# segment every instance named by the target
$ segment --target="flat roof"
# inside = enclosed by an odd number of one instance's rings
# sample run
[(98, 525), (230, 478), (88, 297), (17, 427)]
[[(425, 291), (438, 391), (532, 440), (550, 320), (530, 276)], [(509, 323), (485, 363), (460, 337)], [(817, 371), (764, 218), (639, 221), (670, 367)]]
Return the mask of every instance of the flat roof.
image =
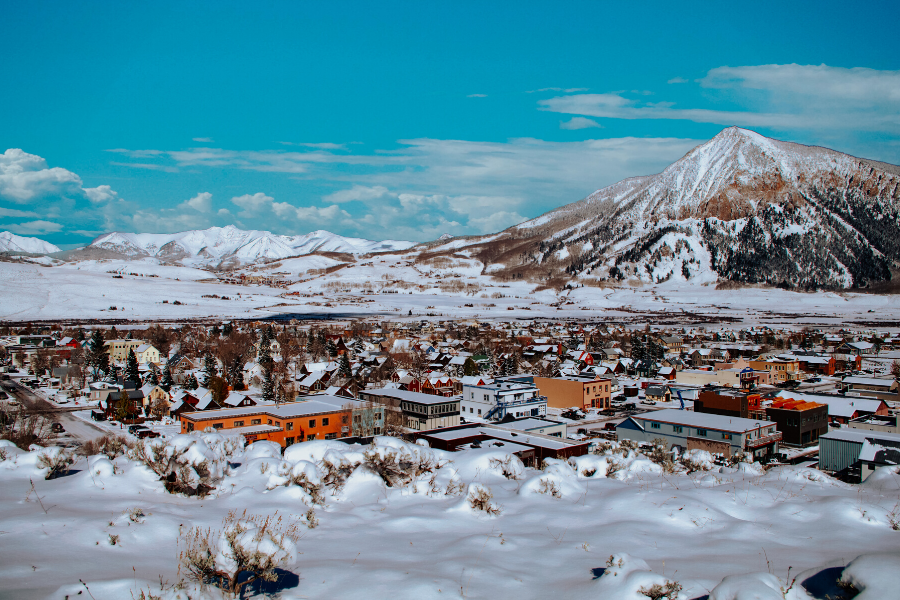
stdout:
[(268, 405), (188, 412), (182, 413), (182, 417), (191, 420), (202, 421), (265, 414), (276, 418), (285, 419), (340, 411), (343, 404), (361, 404), (357, 401), (340, 397), (342, 404), (327, 401), (317, 398), (303, 401), (282, 404), (278, 406)]
[(820, 439), (838, 440), (861, 443), (868, 439), (877, 441), (881, 440), (892, 441), (896, 443), (900, 443), (900, 434), (849, 428), (843, 428), (830, 431), (826, 434), (821, 435)]
[(369, 395), (390, 397), (410, 402), (421, 404), (440, 404), (448, 402), (459, 401), (459, 397), (451, 397), (441, 396), (391, 388), (380, 388), (382, 389), (365, 390), (361, 390), (360, 393)]
[(761, 427), (776, 426), (775, 422), (763, 420), (759, 420), (680, 410), (676, 409), (664, 409), (657, 411), (635, 415), (629, 417), (635, 420), (658, 422), (717, 430), (742, 433), (755, 430)]
[(514, 443), (527, 444), (555, 450), (578, 445), (579, 443), (566, 441), (561, 438), (521, 431), (515, 431), (497, 427), (492, 425), (446, 430), (439, 430), (433, 433), (422, 432), (423, 435), (445, 440), (454, 440), (479, 435), (496, 438)]
[(542, 419), (530, 418), (502, 423), (491, 423), (492, 426), (523, 431), (545, 427), (550, 427), (564, 425), (564, 423)]

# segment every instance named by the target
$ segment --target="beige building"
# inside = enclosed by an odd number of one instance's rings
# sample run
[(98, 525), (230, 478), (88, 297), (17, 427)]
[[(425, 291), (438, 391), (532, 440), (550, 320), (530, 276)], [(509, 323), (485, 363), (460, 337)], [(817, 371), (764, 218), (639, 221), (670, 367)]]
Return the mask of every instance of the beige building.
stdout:
[(128, 354), (130, 350), (135, 350), (139, 347), (147, 343), (143, 340), (116, 339), (118, 340), (110, 340), (105, 342), (107, 352), (110, 356), (110, 360), (116, 362), (124, 362), (127, 358)]
[(741, 382), (740, 377), (740, 370), (736, 369), (708, 370), (685, 369), (677, 371), (675, 381), (678, 384), (697, 386), (702, 386), (715, 383), (723, 386), (740, 387)]
[(763, 370), (770, 371), (777, 382), (782, 382), (792, 380), (796, 380), (800, 378), (800, 364), (798, 360), (790, 360), (778, 358), (773, 358), (766, 360), (750, 360), (750, 367), (756, 370)]
[(574, 407), (584, 410), (592, 408), (605, 409), (610, 408), (611, 388), (612, 380), (599, 377), (592, 379), (573, 377), (560, 377), (556, 378), (540, 377), (534, 377), (534, 383), (539, 390), (539, 394), (547, 397), (547, 406), (557, 408), (569, 408)]
[(139, 363), (160, 363), (160, 358), (159, 352), (155, 347), (145, 344), (135, 348), (135, 354)]

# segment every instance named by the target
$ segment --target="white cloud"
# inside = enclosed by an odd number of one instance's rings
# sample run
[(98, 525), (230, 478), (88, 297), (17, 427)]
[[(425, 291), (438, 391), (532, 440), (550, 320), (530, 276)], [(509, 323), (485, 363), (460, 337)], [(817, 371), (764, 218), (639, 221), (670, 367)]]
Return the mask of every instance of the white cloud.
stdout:
[(194, 140), (192, 141), (203, 143), (212, 143), (215, 141), (211, 138), (207, 137), (196, 137), (191, 139)]
[(3, 226), (14, 233), (27, 235), (53, 233), (60, 231), (63, 227), (61, 224), (45, 220), (37, 220), (22, 223), (5, 225)]
[(0, 157), (0, 196), (17, 203), (24, 203), (47, 196), (84, 196), (85, 192), (82, 188), (82, 181), (75, 173), (59, 167), (48, 168), (45, 160), (38, 156), (26, 153), (20, 149), (11, 148), (6, 150)]
[(0, 217), (26, 218), (33, 217), (38, 217), (40, 214), (30, 211), (24, 211), (16, 209), (12, 209), (4, 208), (0, 207)]
[(246, 194), (232, 198), (231, 202), (244, 210), (241, 216), (253, 216), (253, 213), (261, 212), (264, 210), (270, 210), (273, 202), (274, 198), (263, 193), (259, 192), (254, 194)]
[(84, 191), (90, 201), (95, 203), (112, 201), (118, 198), (117, 192), (113, 191), (109, 185), (103, 185), (93, 188), (85, 188)]
[(208, 192), (202, 192), (191, 198), (180, 205), (184, 207), (189, 207), (201, 213), (209, 213), (212, 209), (212, 194)]
[(362, 201), (373, 200), (384, 196), (390, 192), (385, 186), (375, 186), (369, 187), (355, 184), (352, 188), (335, 192), (324, 197), (323, 199), (328, 202), (340, 203), (354, 201)]
[(483, 94), (478, 93), (474, 94), (470, 94), (465, 97), (469, 98), (483, 98), (487, 97), (487, 94)]
[[(790, 64), (735, 67), (721, 67), (711, 70), (698, 83), (708, 90), (722, 90), (715, 99), (723, 101), (731, 99), (741, 108), (730, 110), (691, 108), (677, 108), (670, 102), (646, 103), (629, 98), (620, 93), (584, 94), (558, 97), (539, 101), (540, 110), (569, 114), (618, 119), (666, 119), (789, 130), (845, 130), (853, 132), (866, 131), (900, 133), (900, 71)], [(676, 77), (670, 83), (681, 82)]]
[(668, 80), (667, 83), (672, 84), (676, 84), (687, 83), (689, 80), (685, 78), (681, 77), (675, 77), (673, 78)]
[(602, 125), (591, 119), (583, 117), (574, 117), (568, 121), (560, 121), (560, 128), (566, 130), (577, 130), (589, 128), (602, 128)]

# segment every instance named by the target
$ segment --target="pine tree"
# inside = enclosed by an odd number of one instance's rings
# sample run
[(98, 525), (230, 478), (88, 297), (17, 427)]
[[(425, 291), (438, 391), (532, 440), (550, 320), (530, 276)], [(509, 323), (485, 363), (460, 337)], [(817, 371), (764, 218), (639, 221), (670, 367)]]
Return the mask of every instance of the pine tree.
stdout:
[(326, 344), (326, 349), (329, 356), (333, 358), (337, 356), (338, 351), (336, 346), (333, 340), (328, 340)]
[(262, 365), (272, 362), (271, 349), (271, 341), (272, 343), (271, 330), (268, 328), (264, 328), (261, 333), (259, 342), (258, 357), (258, 362)]
[(203, 376), (202, 385), (206, 388), (214, 377), (218, 377), (218, 371), (216, 361), (211, 353), (207, 352), (204, 358)]
[(168, 361), (163, 372), (162, 378), (159, 384), (161, 388), (167, 392), (169, 392), (174, 384), (174, 383), (170, 368)]
[(128, 340), (132, 340), (133, 338), (133, 333), (130, 331), (126, 334), (125, 339)]
[(264, 367), (264, 377), (262, 393), (262, 400), (271, 402), (275, 400), (275, 385), (272, 367)]
[(158, 386), (160, 382), (157, 369), (155, 365), (151, 365), (151, 371), (149, 383), (153, 386)]
[(341, 355), (339, 368), (338, 372), (340, 376), (345, 377), (352, 377), (352, 371), (347, 351)]
[(198, 389), (199, 385), (195, 375), (191, 374), (185, 381), (183, 387), (186, 390), (194, 390)]
[(130, 349), (127, 358), (126, 362), (125, 379), (139, 385), (140, 383), (140, 376), (138, 362), (133, 349)]
[(235, 357), (228, 369), (228, 379), (230, 384), (234, 390), (243, 390), (245, 387), (243, 376), (243, 359), (240, 357)]
[(106, 374), (109, 370), (109, 356), (106, 352), (103, 335), (99, 329), (95, 329), (92, 334), (91, 339), (88, 345), (89, 355), (89, 362), (94, 371), (95, 378), (99, 372)]

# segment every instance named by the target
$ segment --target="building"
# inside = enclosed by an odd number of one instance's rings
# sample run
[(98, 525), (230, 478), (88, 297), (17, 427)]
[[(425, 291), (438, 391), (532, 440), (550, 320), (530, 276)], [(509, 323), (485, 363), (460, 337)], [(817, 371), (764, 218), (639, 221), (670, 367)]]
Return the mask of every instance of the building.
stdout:
[(598, 376), (591, 378), (573, 376), (553, 377), (537, 377), (533, 378), (534, 384), (538, 389), (539, 394), (547, 398), (547, 406), (564, 409), (569, 408), (576, 408), (587, 410), (592, 408), (609, 409), (612, 390), (611, 381), (607, 378), (602, 378)]
[[(819, 469), (831, 473), (853, 479), (864, 479), (860, 463), (861, 457), (868, 461), (866, 477), (878, 461), (877, 453), (878, 449), (873, 447), (900, 449), (900, 434), (867, 431), (843, 428), (838, 430), (833, 430), (819, 437)], [(867, 456), (862, 456), (863, 448), (868, 445), (870, 452)]]
[(303, 441), (318, 439), (335, 439), (354, 435), (352, 423), (355, 412), (359, 410), (375, 410), (378, 414), (373, 434), (380, 435), (383, 429), (384, 419), (383, 406), (375, 409), (363, 403), (345, 398), (320, 395), (305, 400), (278, 405), (263, 405), (182, 413), (178, 415), (181, 425), (181, 432), (202, 431), (208, 427), (244, 436), (248, 443), (261, 440), (274, 441), (284, 447)]
[(478, 386), (464, 385), (461, 399), (462, 417), (486, 420), (500, 420), (508, 415), (518, 418), (530, 416), (536, 417), (545, 416), (547, 407), (547, 397), (540, 394), (540, 390), (536, 385), (522, 381), (497, 381), (489, 385)]
[(793, 399), (778, 399), (765, 409), (768, 420), (776, 422), (778, 431), (782, 433), (782, 444), (794, 446), (807, 446), (817, 444), (820, 436), (828, 432), (828, 405), (820, 403)]
[(883, 393), (896, 393), (898, 388), (898, 384), (896, 380), (865, 377), (844, 377), (839, 385), (839, 389), (843, 391), (869, 391)]
[(693, 408), (695, 412), (743, 418), (747, 419), (754, 418), (754, 414), (760, 410), (760, 395), (720, 388), (719, 389), (709, 390), (704, 389), (699, 391)]
[(664, 385), (649, 385), (645, 391), (645, 396), (646, 400), (656, 402), (670, 402), (672, 398), (672, 393), (669, 387)]
[(833, 423), (846, 424), (851, 420), (862, 416), (871, 414), (885, 416), (889, 416), (889, 410), (886, 401), (876, 398), (814, 394), (809, 394), (786, 391), (779, 391), (775, 396), (779, 398), (790, 398), (822, 403), (828, 405), (829, 422)]
[(494, 426), (529, 433), (536, 433), (554, 437), (567, 438), (567, 425), (564, 423), (531, 417), (520, 419), (512, 419), (492, 424)]
[[(119, 339), (115, 340), (109, 340), (105, 342), (106, 350), (110, 357), (110, 360), (114, 362), (123, 362), (128, 358), (129, 351), (134, 350), (137, 354), (137, 349), (147, 343), (143, 340), (125, 339)], [(158, 351), (156, 352), (157, 362), (158, 362), (159, 355)], [(143, 362), (139, 360), (137, 362)]]
[(897, 415), (886, 416), (874, 414), (869, 414), (852, 419), (847, 422), (847, 426), (852, 429), (900, 434), (900, 419)]
[(630, 416), (616, 427), (617, 440), (629, 439), (638, 442), (650, 443), (657, 439), (662, 439), (668, 448), (676, 446), (686, 450), (698, 449), (729, 456), (738, 452), (745, 452), (759, 458), (777, 453), (781, 435), (774, 422), (670, 409), (666, 409), (648, 413)]
[(761, 360), (749, 360), (750, 368), (757, 370), (764, 370), (772, 372), (777, 382), (782, 382), (800, 379), (800, 365), (799, 361), (795, 359), (776, 358)]
[(476, 424), (472, 423), (435, 431), (426, 431), (415, 434), (416, 439), (425, 439), (432, 448), (448, 451), (469, 450), (473, 449), (502, 450), (517, 456), (529, 467), (540, 467), (546, 458), (565, 460), (574, 456), (581, 456), (589, 453), (590, 442), (577, 442), (558, 437), (531, 432), (525, 432), (503, 427), (498, 424)]
[(683, 369), (676, 372), (675, 383), (683, 385), (701, 386), (712, 384), (734, 387), (740, 387), (741, 383), (740, 369), (701, 370), (697, 369)]
[(159, 351), (151, 345), (147, 344), (142, 344), (134, 349), (137, 361), (140, 363), (145, 364), (153, 363), (158, 364), (160, 361)]
[(460, 399), (456, 397), (447, 397), (406, 390), (390, 388), (371, 390), (360, 390), (360, 399), (392, 407), (401, 411), (403, 420), (403, 426), (415, 431), (419, 431), (456, 426), (460, 424)]

